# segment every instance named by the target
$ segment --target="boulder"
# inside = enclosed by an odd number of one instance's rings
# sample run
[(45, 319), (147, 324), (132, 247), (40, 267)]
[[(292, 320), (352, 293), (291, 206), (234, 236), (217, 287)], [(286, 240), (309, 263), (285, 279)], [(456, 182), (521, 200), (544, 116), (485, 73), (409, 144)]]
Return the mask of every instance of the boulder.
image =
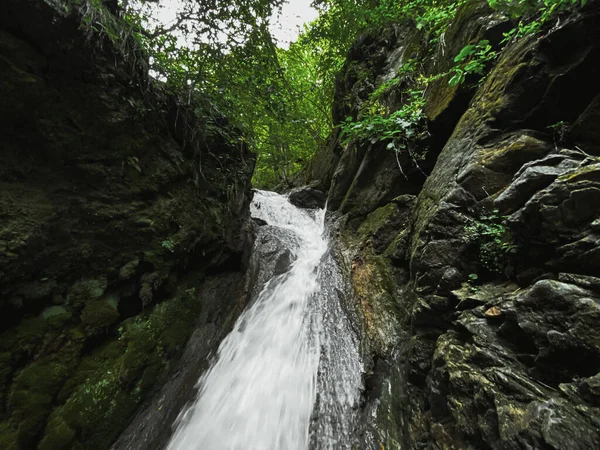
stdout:
[(294, 205), (300, 208), (306, 208), (310, 209), (321, 208), (325, 206), (326, 197), (323, 192), (314, 188), (307, 186), (294, 188), (289, 194), (289, 201)]

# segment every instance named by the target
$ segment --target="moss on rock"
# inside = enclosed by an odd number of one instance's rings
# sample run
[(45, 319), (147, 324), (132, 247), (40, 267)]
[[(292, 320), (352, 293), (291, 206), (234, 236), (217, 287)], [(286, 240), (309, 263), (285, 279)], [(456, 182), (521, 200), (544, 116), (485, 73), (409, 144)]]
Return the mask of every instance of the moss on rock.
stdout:
[(17, 449), (17, 432), (9, 422), (5, 421), (6, 422), (0, 422), (0, 448), (4, 449), (9, 450)]
[(98, 299), (103, 296), (107, 286), (107, 281), (106, 277), (99, 277), (101, 278), (89, 279), (83, 279), (74, 284), (67, 297), (67, 300), (69, 304), (77, 308), (81, 308), (90, 300)]
[(47, 329), (47, 323), (41, 318), (37, 317), (23, 320), (19, 326), (4, 333), (0, 338), (0, 351), (10, 352), (17, 360), (24, 355), (29, 355), (33, 354), (42, 342)]
[[(119, 337), (103, 345), (81, 359), (77, 367), (55, 396), (61, 406), (54, 409), (48, 420), (39, 448), (48, 449), (74, 448), (91, 449), (106, 448), (110, 446), (148, 391), (165, 375), (170, 359), (179, 355), (192, 330), (200, 305), (192, 289), (185, 290), (183, 282), (178, 296), (159, 304), (141, 316), (126, 320), (118, 331)], [(87, 303), (82, 312), (82, 322), (88, 334), (92, 330), (99, 330), (113, 323), (115, 311), (108, 313), (108, 321), (104, 320), (108, 308), (114, 308), (103, 300), (95, 300)], [(50, 412), (49, 406), (45, 411), (43, 425)], [(44, 380), (39, 387), (48, 388)], [(74, 327), (73, 334), (79, 329)]]
[(393, 220), (394, 216), (398, 214), (398, 208), (396, 204), (392, 203), (388, 203), (387, 205), (377, 209), (370, 214), (366, 218), (359, 227), (357, 233), (361, 238), (362, 241), (374, 235), (392, 220)]
[(365, 326), (367, 336), (375, 351), (382, 355), (389, 350), (396, 338), (398, 321), (398, 303), (396, 299), (397, 287), (394, 275), (388, 259), (384, 257), (373, 255), (369, 249), (352, 261), (352, 284), (357, 295)]
[(145, 368), (150, 365), (160, 364), (155, 333), (156, 331), (148, 321), (140, 324), (136, 323), (130, 324), (127, 328), (124, 338), (128, 341), (126, 350), (121, 362), (118, 373), (120, 382), (127, 386), (131, 385), (142, 376)]
[(42, 314), (42, 318), (46, 321), (49, 327), (54, 330), (60, 330), (64, 328), (72, 319), (73, 315), (68, 309), (62, 306), (53, 306), (45, 309)]
[(18, 424), (17, 437), (20, 448), (34, 448), (45, 426), (47, 418), (53, 406), (55, 397), (66, 379), (73, 371), (78, 361), (78, 356), (82, 345), (67, 341), (59, 353), (47, 356), (29, 365), (19, 372), (13, 381), (8, 401), (8, 407), (10, 415), (10, 423)]
[(13, 370), (12, 363), (12, 355), (8, 352), (2, 352), (0, 355), (0, 418), (2, 418), (5, 412), (5, 408), (6, 392), (8, 386), (9, 380)]
[(95, 335), (106, 331), (108, 328), (119, 320), (119, 313), (111, 303), (103, 300), (94, 300), (86, 303), (81, 314), (81, 322), (87, 335)]
[(72, 444), (76, 437), (76, 433), (61, 417), (55, 416), (49, 422), (46, 428), (45, 436), (38, 446), (39, 450), (66, 450), (72, 448)]

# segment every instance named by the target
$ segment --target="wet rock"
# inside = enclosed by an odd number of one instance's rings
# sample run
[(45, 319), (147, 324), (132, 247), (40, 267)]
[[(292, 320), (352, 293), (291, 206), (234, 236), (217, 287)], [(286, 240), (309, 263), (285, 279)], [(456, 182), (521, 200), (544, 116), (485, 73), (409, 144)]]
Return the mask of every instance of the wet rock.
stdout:
[(357, 231), (357, 235), (363, 243), (370, 243), (375, 251), (378, 253), (386, 252), (388, 254), (397, 253), (400, 257), (400, 252), (404, 251), (400, 242), (402, 233), (405, 232), (410, 220), (410, 215), (416, 199), (414, 196), (404, 195), (397, 198), (383, 207), (377, 209), (368, 215), (361, 223)]
[(458, 301), (455, 308), (460, 310), (467, 309), (472, 309), (478, 306), (488, 305), (493, 302), (498, 303), (506, 299), (511, 294), (518, 291), (518, 286), (509, 282), (507, 283), (489, 284), (485, 284), (481, 286), (476, 286), (472, 284), (465, 283), (461, 288), (451, 292), (452, 296)]
[[(194, 328), (233, 321), (245, 302), (242, 278), (251, 246), (248, 208), (254, 159), (245, 147), (232, 150), (222, 138), (210, 138), (201, 145), (189, 136), (189, 129), (203, 130), (198, 115), (148, 77), (147, 62), (134, 41), (121, 44), (130, 50), (125, 54), (100, 31), (102, 26), (91, 26), (90, 18), (111, 18), (111, 27), (119, 27), (119, 20), (99, 2), (6, 0), (0, 18), (0, 119), (5, 130), (0, 158), (0, 366), (0, 448), (58, 448), (107, 449), (149, 393), (162, 382), (179, 357)], [(223, 270), (236, 279), (237, 289), (226, 291), (237, 297), (207, 298), (203, 289)], [(219, 342), (205, 341), (205, 357)], [(80, 7), (89, 13), (83, 27)], [(202, 175), (198, 171), (198, 158), (202, 158)]]
[(577, 274), (565, 273), (560, 273), (558, 276), (558, 281), (571, 284), (577, 285), (585, 289), (588, 289), (600, 294), (600, 278), (596, 277)]
[(286, 249), (277, 259), (274, 268), (274, 274), (277, 275), (283, 274), (289, 270), (294, 259), (290, 250)]
[(289, 201), (294, 205), (301, 208), (307, 208), (311, 209), (316, 208), (322, 208), (325, 206), (326, 196), (322, 191), (307, 186), (293, 189), (289, 194)]
[(259, 218), (252, 218), (252, 222), (259, 226), (264, 226), (269, 224), (264, 220)]
[(132, 278), (135, 274), (139, 265), (139, 259), (135, 258), (123, 266), (119, 271), (119, 279), (122, 280), (128, 280)]
[(552, 373), (548, 368), (545, 375), (563, 380), (567, 377), (580, 376), (588, 376), (600, 372), (600, 335), (593, 324), (600, 320), (599, 297), (592, 292), (577, 286), (553, 280), (542, 280), (517, 298), (515, 305), (519, 327), (531, 336), (538, 349), (537, 362), (543, 366), (553, 366)]
[[(548, 186), (536, 192), (523, 207), (511, 215), (510, 220), (516, 230), (538, 247), (541, 254), (537, 259), (546, 258), (549, 266), (556, 270), (568, 271), (592, 276), (600, 273), (600, 234), (593, 224), (597, 219), (600, 208), (600, 165), (597, 158), (581, 156), (582, 160), (572, 160), (570, 167), (555, 175)], [(555, 251), (547, 251), (548, 248), (555, 248)]]
[(581, 160), (576, 160), (564, 154), (555, 154), (542, 159), (527, 163), (517, 172), (509, 187), (501, 193), (495, 201), (495, 205), (501, 210), (506, 213), (512, 213), (524, 205), (534, 194), (550, 185), (558, 176), (563, 174), (569, 170), (577, 167), (581, 164)]
[(581, 394), (581, 396), (593, 405), (600, 407), (600, 373), (591, 377), (580, 380), (579, 385), (579, 391)]
[(277, 275), (281, 275), (287, 272), (296, 259), (296, 255), (291, 250), (297, 243), (293, 233), (279, 228), (266, 225), (261, 225), (257, 231), (255, 251), (252, 256), (249, 265), (250, 277), (253, 288), (251, 296), (255, 298), (263, 288), (266, 282), (270, 280)]
[[(561, 22), (541, 35), (514, 41), (505, 48), (483, 84), (469, 91), (449, 86), (444, 77), (427, 86), (425, 112), (430, 120), (430, 159), (421, 166), (429, 176), (423, 180), (406, 171), (411, 161), (399, 160), (409, 180), (393, 172), (395, 157), (376, 143), (352, 143), (337, 151), (328, 201), (340, 228), (339, 236), (346, 247), (340, 251), (356, 290), (355, 301), (362, 314), (368, 358), (375, 354), (390, 365), (373, 365), (379, 384), (365, 393), (364, 422), (379, 425), (384, 448), (596, 448), (600, 444), (597, 428), (600, 423), (596, 378), (600, 370), (599, 311), (600, 197), (597, 127), (593, 124), (598, 112), (600, 32), (596, 25), (600, 12), (597, 4), (561, 18)], [(390, 69), (403, 63), (403, 55), (421, 60), (417, 32), (406, 26), (412, 35), (381, 33), (381, 39), (369, 36), (358, 42), (345, 66), (336, 95), (338, 119), (356, 114), (379, 80), (389, 79)], [(496, 43), (508, 23), (481, 1), (464, 4), (432, 63), (447, 70), (455, 65), (451, 57), (466, 45), (485, 37)], [(392, 199), (402, 194), (417, 196), (406, 221), (396, 221), (401, 209)], [(375, 332), (394, 321), (397, 340), (385, 341)], [(386, 304), (386, 298), (395, 299), (389, 315), (375, 314), (377, 303)], [(553, 131), (561, 121), (575, 124), (562, 135)], [(377, 55), (372, 63), (358, 54), (371, 48)], [(393, 93), (382, 100), (386, 106), (394, 107)], [(491, 253), (497, 268), (485, 263)], [(389, 398), (396, 384), (403, 386)], [(386, 380), (396, 383), (386, 391)]]
[(576, 121), (569, 130), (569, 135), (580, 144), (584, 145), (589, 151), (591, 146), (595, 155), (600, 154), (600, 133), (599, 133), (596, 125), (600, 119), (600, 94), (598, 94)]

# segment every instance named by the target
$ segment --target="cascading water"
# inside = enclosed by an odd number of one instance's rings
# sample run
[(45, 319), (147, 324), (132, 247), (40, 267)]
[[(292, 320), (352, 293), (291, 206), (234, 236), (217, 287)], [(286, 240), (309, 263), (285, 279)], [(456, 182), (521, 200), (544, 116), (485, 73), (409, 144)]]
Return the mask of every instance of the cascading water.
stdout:
[(167, 450), (291, 450), (349, 448), (353, 423), (353, 411), (357, 408), (361, 384), (361, 366), (355, 337), (340, 307), (338, 295), (344, 290), (341, 275), (327, 249), (328, 244), (324, 234), (324, 211), (308, 211), (296, 208), (283, 196), (273, 193), (258, 191), (252, 205), (252, 216), (266, 221), (295, 260), (288, 271), (269, 280), (249, 307), (239, 318), (232, 331), (222, 342), (213, 366), (201, 377), (196, 401), (178, 418), (177, 427)]

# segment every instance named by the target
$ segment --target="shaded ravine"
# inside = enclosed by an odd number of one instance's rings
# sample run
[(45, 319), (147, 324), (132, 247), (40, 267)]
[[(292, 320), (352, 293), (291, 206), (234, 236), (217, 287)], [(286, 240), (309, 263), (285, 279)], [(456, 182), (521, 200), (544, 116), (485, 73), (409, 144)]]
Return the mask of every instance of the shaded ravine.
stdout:
[(171, 450), (200, 449), (322, 449), (350, 447), (353, 427), (353, 412), (358, 406), (362, 380), (362, 370), (355, 337), (340, 307), (339, 297), (345, 290), (340, 273), (328, 251), (328, 242), (324, 234), (324, 210), (303, 210), (291, 205), (285, 196), (260, 191), (255, 194), (252, 210), (253, 217), (267, 222), (261, 231), (276, 239), (293, 261), (288, 271), (279, 270), (264, 286), (221, 344), (211, 368), (199, 379), (197, 398), (179, 416), (174, 434), (167, 448)]

